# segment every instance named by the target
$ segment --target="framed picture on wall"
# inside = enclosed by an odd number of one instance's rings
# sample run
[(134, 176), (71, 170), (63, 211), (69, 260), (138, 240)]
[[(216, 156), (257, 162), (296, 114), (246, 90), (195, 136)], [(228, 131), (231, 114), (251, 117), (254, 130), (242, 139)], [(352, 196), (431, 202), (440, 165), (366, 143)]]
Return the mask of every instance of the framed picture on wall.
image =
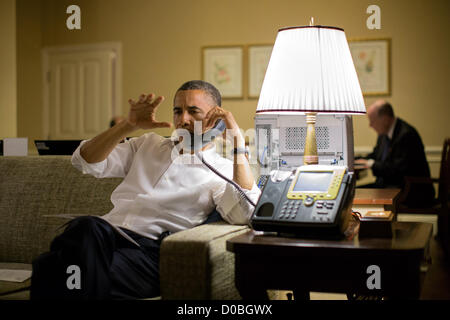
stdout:
[(391, 95), (390, 72), (390, 39), (354, 39), (348, 41), (351, 53), (362, 91), (364, 96), (387, 95)]
[(202, 48), (202, 79), (216, 86), (221, 93), (223, 98), (243, 98), (243, 46), (238, 45), (234, 46), (207, 46)]
[(264, 78), (270, 58), (273, 46), (273, 44), (263, 44), (259, 45), (252, 45), (248, 46), (248, 98), (258, 98), (260, 93)]

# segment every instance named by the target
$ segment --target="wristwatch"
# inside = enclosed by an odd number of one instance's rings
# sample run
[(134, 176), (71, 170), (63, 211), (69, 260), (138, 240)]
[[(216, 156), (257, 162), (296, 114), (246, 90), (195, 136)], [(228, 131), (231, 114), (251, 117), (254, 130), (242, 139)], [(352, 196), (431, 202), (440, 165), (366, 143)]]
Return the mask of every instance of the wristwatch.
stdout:
[(247, 156), (248, 158), (249, 152), (248, 147), (244, 148), (234, 148), (232, 151), (233, 156), (235, 154), (243, 154)]

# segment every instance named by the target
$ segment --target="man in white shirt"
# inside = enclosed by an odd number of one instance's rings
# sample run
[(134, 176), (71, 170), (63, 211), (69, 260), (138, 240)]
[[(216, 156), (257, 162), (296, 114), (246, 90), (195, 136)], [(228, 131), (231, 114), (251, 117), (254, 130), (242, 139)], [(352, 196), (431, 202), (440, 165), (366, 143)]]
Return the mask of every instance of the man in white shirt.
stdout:
[[(215, 208), (225, 221), (234, 224), (247, 224), (254, 208), (246, 198), (256, 203), (260, 195), (244, 153), (245, 143), (232, 113), (222, 108), (220, 93), (215, 87), (205, 81), (189, 81), (181, 86), (174, 95), (173, 122), (177, 130), (193, 133), (200, 122), (206, 131), (220, 120), (224, 122), (227, 135), (233, 137), (235, 150), (232, 162), (217, 155), (213, 142), (202, 144), (198, 150), (190, 148), (185, 134), (180, 144), (151, 133), (119, 143), (138, 129), (150, 129), (173, 126), (169, 123), (157, 121), (155, 115), (158, 107), (164, 99), (153, 94), (141, 95), (138, 101), (128, 100), (131, 105), (128, 118), (90, 140), (83, 141), (72, 156), (72, 164), (82, 172), (99, 178), (110, 177), (124, 177), (123, 181), (113, 192), (111, 198), (114, 208), (107, 214), (101, 217), (81, 217), (70, 222), (64, 233), (52, 242), (51, 252), (39, 257), (33, 264), (33, 270), (31, 298), (49, 298), (54, 297), (96, 299), (121, 298), (143, 298), (159, 295), (159, 247), (161, 235), (191, 228), (203, 223)], [(80, 291), (64, 289), (66, 279), (62, 273), (65, 265), (78, 265), (85, 275)], [(198, 159), (203, 160), (232, 182), (226, 182)], [(240, 187), (240, 192), (232, 183)], [(56, 271), (56, 264), (61, 269)], [(64, 257), (58, 260), (55, 256)]]

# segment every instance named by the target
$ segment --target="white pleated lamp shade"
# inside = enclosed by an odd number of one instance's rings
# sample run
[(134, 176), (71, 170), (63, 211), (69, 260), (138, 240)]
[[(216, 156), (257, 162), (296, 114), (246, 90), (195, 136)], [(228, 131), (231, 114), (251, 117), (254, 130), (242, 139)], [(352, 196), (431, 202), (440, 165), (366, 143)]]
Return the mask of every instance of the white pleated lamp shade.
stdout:
[(299, 113), (311, 112), (324, 113), (362, 114), (366, 112), (363, 97), (345, 34), (343, 29), (334, 27), (316, 26), (304, 26), (279, 29), (276, 39), (261, 90), (256, 113), (284, 113), (288, 112)]

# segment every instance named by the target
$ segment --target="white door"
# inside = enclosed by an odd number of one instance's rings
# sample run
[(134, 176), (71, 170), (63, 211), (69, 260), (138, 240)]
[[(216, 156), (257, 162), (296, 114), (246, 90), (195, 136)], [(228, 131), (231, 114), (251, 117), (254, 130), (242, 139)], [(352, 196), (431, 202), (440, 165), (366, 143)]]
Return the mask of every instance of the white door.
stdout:
[(111, 119), (118, 111), (117, 104), (120, 100), (120, 80), (119, 75), (120, 65), (120, 47), (90, 46), (80, 46), (78, 47), (54, 48), (44, 50), (44, 135), (49, 139), (55, 140), (60, 139), (86, 139), (94, 136), (108, 128)]

